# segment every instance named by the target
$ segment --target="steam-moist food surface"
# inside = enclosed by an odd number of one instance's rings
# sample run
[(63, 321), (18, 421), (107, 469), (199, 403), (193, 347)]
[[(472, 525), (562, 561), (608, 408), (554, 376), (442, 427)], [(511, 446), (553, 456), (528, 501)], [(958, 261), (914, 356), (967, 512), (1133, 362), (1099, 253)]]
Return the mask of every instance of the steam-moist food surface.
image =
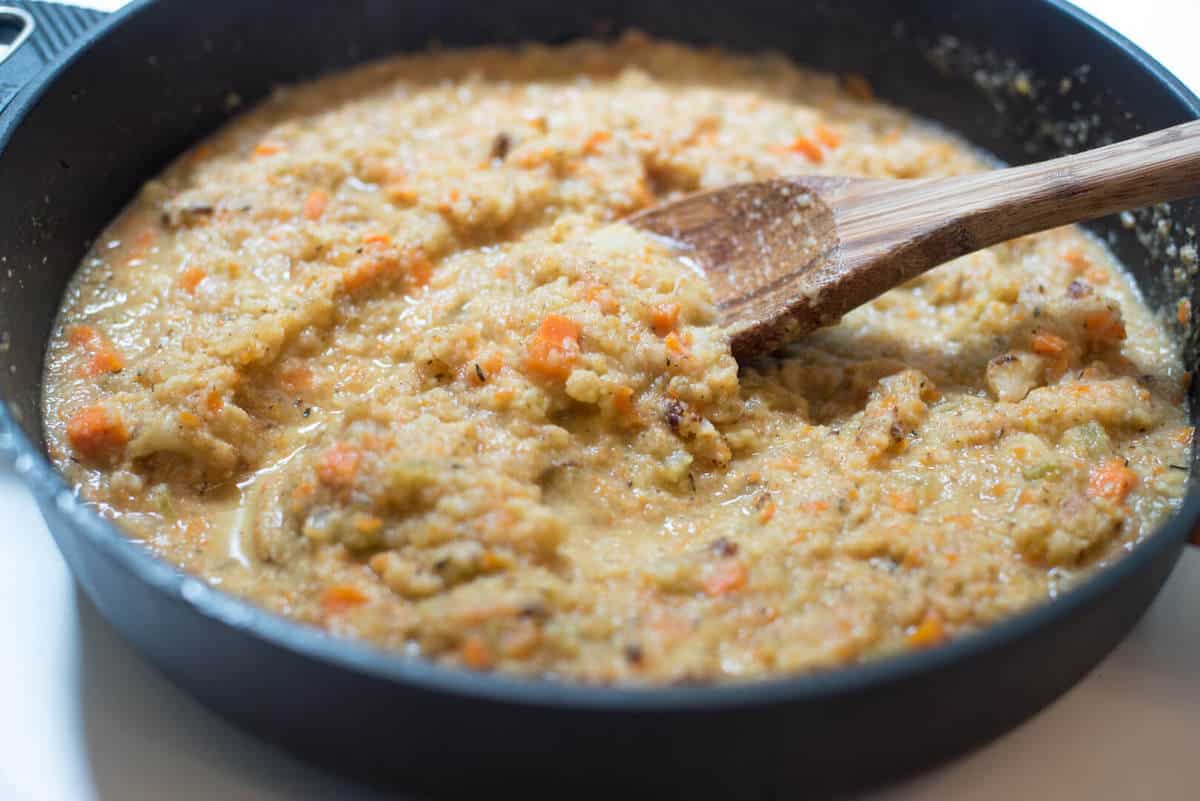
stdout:
[(780, 58), (695, 50), (629, 36), (617, 43), (431, 53), (400, 58), (282, 93), (182, 157), (98, 239), (66, 298), (48, 356), (45, 414), (50, 453), (86, 498), (159, 555), (267, 608), (334, 631), (457, 665), (610, 682), (727, 680), (830, 667), (939, 643), (1042, 601), (1146, 536), (1180, 502), (1191, 438), (1183, 408), (1184, 373), (1177, 352), (1106, 252), (1074, 228), (1026, 238), (954, 262), (889, 293), (778, 357), (738, 369), (704, 280), (661, 244), (618, 222), (622, 216), (683, 192), (788, 173), (830, 173), (903, 178), (954, 174), (984, 167), (964, 145), (870, 98), (865, 82), (802, 72)]

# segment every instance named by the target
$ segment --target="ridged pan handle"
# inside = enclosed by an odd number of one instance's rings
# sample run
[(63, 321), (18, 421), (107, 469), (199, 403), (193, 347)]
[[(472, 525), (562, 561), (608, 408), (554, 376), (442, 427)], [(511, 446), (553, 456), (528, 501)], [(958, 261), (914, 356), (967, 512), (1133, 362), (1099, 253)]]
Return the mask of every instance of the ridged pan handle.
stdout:
[(3, 112), (26, 84), (59, 55), (84, 38), (88, 31), (105, 16), (102, 12), (62, 4), (21, 0), (0, 0), (0, 124), (3, 124)]

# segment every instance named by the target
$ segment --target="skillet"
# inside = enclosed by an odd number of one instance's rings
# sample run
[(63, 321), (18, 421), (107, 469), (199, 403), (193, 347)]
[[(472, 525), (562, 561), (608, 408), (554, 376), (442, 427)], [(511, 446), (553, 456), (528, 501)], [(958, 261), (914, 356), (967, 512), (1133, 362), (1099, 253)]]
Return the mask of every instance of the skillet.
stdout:
[[(302, 5), (259, 0), (140, 0), (111, 18), (42, 3), (8, 2), (16, 11), (0, 12), (0, 43), (33, 29), (0, 65), (0, 451), (28, 483), (76, 580), (114, 627), (177, 684), (231, 721), (315, 763), (376, 783), (444, 798), (518, 786), (529, 797), (585, 796), (820, 797), (913, 771), (976, 747), (1027, 719), (1078, 681), (1127, 633), (1155, 596), (1200, 517), (1200, 496), (1193, 482), (1181, 511), (1127, 556), (1055, 601), (934, 650), (820, 674), (721, 687), (597, 688), (452, 670), (334, 638), (259, 610), (159, 561), (78, 502), (45, 458), (39, 412), (43, 355), (61, 294), (91, 240), (142, 185), (174, 155), (280, 83), (290, 83), (435, 40), (462, 45), (603, 35), (633, 26), (659, 36), (742, 49), (778, 48), (810, 67), (865, 75), (881, 97), (934, 119), (1009, 163), (1046, 158), (1196, 118), (1200, 100), (1126, 39), (1061, 0), (931, 0), (691, 1), (684, 12), (669, 0), (520, 0), (491, 4), (460, 0), (313, 0)], [(1131, 271), (1151, 307), (1172, 311), (1181, 296), (1200, 304), (1178, 254), (1200, 225), (1200, 206), (1190, 201), (1092, 224)], [(1197, 363), (1197, 341), (1190, 326), (1174, 326), (1190, 366)]]

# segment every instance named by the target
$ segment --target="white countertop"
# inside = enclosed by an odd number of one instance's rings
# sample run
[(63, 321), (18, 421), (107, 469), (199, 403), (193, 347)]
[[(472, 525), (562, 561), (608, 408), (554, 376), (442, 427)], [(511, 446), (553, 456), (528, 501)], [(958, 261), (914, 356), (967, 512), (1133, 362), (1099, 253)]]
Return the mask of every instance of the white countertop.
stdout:
[[(6, 646), (0, 661), (0, 801), (196, 801), (227, 798), (248, 801), (370, 801), (385, 797), (314, 770), (238, 732), (173, 687), (117, 637), (73, 583), (31, 499), (13, 476), (0, 470), (0, 627)], [(872, 801), (1058, 799), (1174, 801), (1200, 796), (1200, 549), (1190, 549), (1151, 610), (1127, 640), (1081, 684), (1032, 721), (980, 751), (906, 783), (871, 794)], [(1200, 0), (1086, 0), (1079, 3), (1127, 34), (1192, 86), (1200, 87), (1200, 54), (1196, 45)], [(81, 4), (112, 9), (122, 0), (93, 0)]]

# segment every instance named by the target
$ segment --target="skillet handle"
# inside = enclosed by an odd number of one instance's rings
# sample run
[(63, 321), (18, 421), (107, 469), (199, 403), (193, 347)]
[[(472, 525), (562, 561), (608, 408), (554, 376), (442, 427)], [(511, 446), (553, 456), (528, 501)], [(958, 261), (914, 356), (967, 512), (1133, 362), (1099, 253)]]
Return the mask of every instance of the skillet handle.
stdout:
[(0, 0), (0, 121), (4, 110), (20, 92), (23, 86), (62, 53), (78, 43), (105, 16), (102, 12), (61, 4), (28, 0)]

